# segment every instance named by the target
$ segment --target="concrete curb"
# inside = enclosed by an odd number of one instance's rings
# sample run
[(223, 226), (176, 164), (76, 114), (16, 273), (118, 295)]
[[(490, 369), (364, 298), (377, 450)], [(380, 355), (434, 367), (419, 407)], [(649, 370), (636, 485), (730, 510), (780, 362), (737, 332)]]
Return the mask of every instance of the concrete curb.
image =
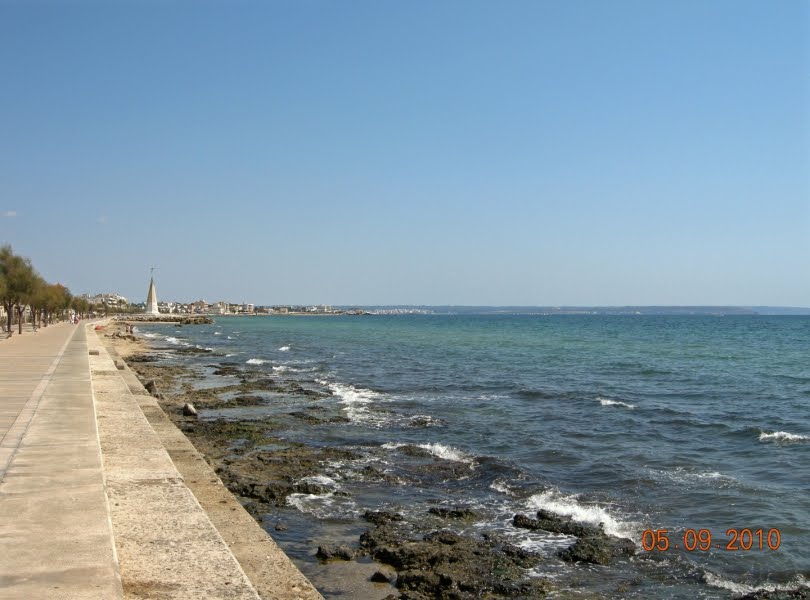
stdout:
[[(137, 452), (137, 464), (131, 464), (127, 467), (143, 473), (143, 469), (154, 474), (163, 473), (164, 477), (174, 476), (193, 496), (195, 501), (217, 532), (232, 558), (260, 596), (266, 600), (322, 600), (322, 596), (225, 487), (213, 470), (190, 442), (165, 414), (155, 399), (149, 395), (137, 377), (110, 347), (105, 348), (93, 331), (92, 350), (99, 350), (98, 377), (107, 380), (118, 380), (115, 393), (120, 397), (128, 394), (140, 413), (140, 418), (147, 422), (153, 436), (160, 445), (159, 449), (169, 460), (174, 475), (170, 475), (164, 463), (155, 462), (154, 447), (147, 453)], [(125, 577), (125, 592), (127, 588), (125, 561), (122, 556), (122, 571)], [(131, 438), (130, 433), (120, 431), (119, 435)], [(196, 596), (177, 596), (190, 599)]]
[(99, 350), (99, 355), (90, 357), (104, 474), (125, 598), (153, 598), (185, 600), (211, 600), (216, 599), (261, 600), (225, 542), (189, 489), (138, 405), (111, 357), (107, 353), (94, 331), (88, 329), (88, 349)]

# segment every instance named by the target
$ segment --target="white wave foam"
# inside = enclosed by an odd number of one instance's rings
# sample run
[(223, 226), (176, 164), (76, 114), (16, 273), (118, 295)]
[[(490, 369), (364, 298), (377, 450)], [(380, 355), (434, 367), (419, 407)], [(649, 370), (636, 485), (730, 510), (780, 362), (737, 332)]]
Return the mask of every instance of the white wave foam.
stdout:
[(230, 336), (226, 336), (226, 339), (231, 340), (235, 339), (233, 337), (229, 335)]
[(783, 431), (779, 431), (768, 433), (761, 431), (759, 437), (759, 442), (801, 442), (810, 440), (810, 436), (795, 434)]
[(631, 523), (627, 523), (615, 518), (604, 508), (598, 505), (583, 505), (573, 496), (567, 496), (555, 491), (547, 491), (530, 497), (527, 501), (529, 508), (536, 510), (543, 509), (561, 515), (570, 517), (575, 521), (596, 526), (603, 523), (604, 531), (609, 535), (631, 539), (635, 539), (637, 527)]
[(268, 361), (263, 359), (255, 358), (251, 358), (246, 361), (246, 364), (257, 365), (259, 365), (267, 363)]
[(217, 336), (222, 335), (221, 332), (214, 332), (213, 335)]
[(435, 456), (446, 460), (470, 463), (473, 461), (472, 457), (461, 451), (455, 448), (438, 443), (431, 444), (419, 444), (418, 446), (428, 451)]
[(596, 400), (598, 400), (602, 406), (622, 406), (626, 408), (631, 409), (635, 408), (635, 405), (627, 403), (620, 401), (608, 399), (600, 397), (597, 397)]
[[(414, 446), (424, 449), (434, 456), (447, 460), (458, 462), (473, 463), (473, 457), (455, 448), (438, 443), (427, 444), (414, 444)], [(389, 442), (381, 445), (381, 448), (394, 450), (411, 444), (394, 442)]]
[(728, 487), (738, 483), (734, 477), (718, 472), (697, 472), (691, 471), (682, 467), (677, 467), (673, 470), (663, 469), (649, 469), (649, 472), (653, 479), (659, 480), (668, 480), (680, 484), (693, 484), (708, 481), (716, 482), (715, 485), (722, 487)]
[(152, 339), (162, 337), (158, 334), (152, 333), (144, 333), (143, 336), (144, 337)]
[(275, 372), (281, 373), (288, 372), (297, 372), (300, 370), (286, 365), (279, 365), (277, 366), (273, 366), (272, 369)]
[(490, 484), (489, 488), (493, 490), (504, 494), (511, 495), (511, 489), (506, 485), (505, 481), (499, 479)]
[(409, 420), (409, 423), (413, 425), (418, 425), (424, 427), (432, 427), (441, 426), (445, 424), (444, 420), (439, 418), (433, 417), (429, 415), (420, 414), (412, 416)]
[(768, 592), (787, 591), (808, 586), (808, 580), (801, 575), (786, 583), (780, 584), (765, 584), (757, 586), (739, 583), (729, 580), (708, 571), (704, 571), (703, 577), (706, 584), (715, 587), (728, 590), (736, 594), (749, 594), (762, 591)]
[(336, 488), (339, 487), (337, 482), (333, 479), (325, 475), (315, 475), (306, 477), (300, 479), (299, 482), (308, 483)]
[(177, 338), (172, 336), (168, 336), (164, 339), (166, 339), (166, 341), (174, 345), (180, 345), (181, 341)]
[(351, 500), (343, 496), (336, 496), (331, 492), (324, 495), (307, 494), (297, 493), (290, 494), (287, 498), (287, 503), (300, 511), (300, 512), (312, 515), (320, 519), (341, 518), (354, 518), (357, 512), (355, 503)]
[(340, 399), (339, 403), (343, 405), (348, 418), (353, 422), (376, 423), (384, 422), (384, 418), (378, 415), (371, 414), (368, 409), (368, 405), (371, 404), (381, 397), (381, 394), (364, 388), (357, 388), (349, 384), (332, 383), (322, 380), (317, 382), (327, 387), (334, 395)]
[(290, 346), (283, 346), (277, 349), (280, 351), (285, 352), (286, 352), (290, 350)]

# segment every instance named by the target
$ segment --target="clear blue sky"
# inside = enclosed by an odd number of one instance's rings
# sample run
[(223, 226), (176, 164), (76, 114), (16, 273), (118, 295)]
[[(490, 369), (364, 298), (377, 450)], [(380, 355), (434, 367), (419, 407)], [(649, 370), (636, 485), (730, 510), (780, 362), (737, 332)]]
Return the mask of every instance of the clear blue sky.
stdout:
[(409, 1), (115, 1), (0, 1), (0, 238), (33, 261), (45, 278), (67, 284), (74, 293), (114, 291), (143, 302), (153, 264), (160, 299), (272, 303), (567, 305), (665, 304), (810, 305), (810, 3), (803, 1)]

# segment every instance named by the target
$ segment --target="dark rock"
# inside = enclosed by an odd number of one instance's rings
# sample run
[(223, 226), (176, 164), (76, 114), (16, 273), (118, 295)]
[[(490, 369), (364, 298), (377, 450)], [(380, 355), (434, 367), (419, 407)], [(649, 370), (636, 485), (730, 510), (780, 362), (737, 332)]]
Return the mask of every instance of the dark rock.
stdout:
[(403, 519), (402, 515), (398, 513), (394, 513), (386, 511), (366, 511), (363, 515), (363, 519), (376, 525), (380, 525), (392, 522), (402, 521)]
[(405, 590), (429, 590), (439, 588), (441, 583), (441, 579), (440, 575), (434, 572), (416, 569), (399, 572), (397, 579), (397, 588)]
[(275, 524), (274, 528), (275, 530), (280, 532), (285, 531), (289, 528), (287, 526), (284, 522), (279, 521)]
[(184, 416), (194, 416), (194, 417), (198, 416), (198, 413), (194, 406), (190, 403), (185, 403), (182, 408), (182, 412)]
[(427, 450), (418, 446), (409, 444), (409, 445), (400, 446), (399, 451), (408, 456), (418, 458), (431, 458), (433, 455)]
[(320, 419), (312, 415), (302, 411), (298, 411), (289, 413), (289, 415), (304, 422), (308, 424), (316, 424), (321, 423)]
[(370, 578), (370, 581), (377, 583), (389, 583), (393, 582), (396, 578), (395, 576), (392, 576), (382, 572), (383, 571), (375, 571)]
[(433, 532), (425, 536), (423, 539), (428, 542), (435, 542), (446, 545), (455, 545), (461, 540), (461, 536), (459, 534), (445, 530)]
[(158, 390), (156, 380), (148, 380), (144, 385), (144, 387), (148, 393), (154, 397), (158, 398), (162, 397)]
[(299, 482), (293, 485), (294, 493), (298, 493), (314, 495), (325, 495), (333, 491), (332, 488), (319, 484), (311, 482)]
[(504, 543), (501, 547), (501, 550), (508, 556), (509, 556), (524, 568), (531, 568), (537, 565), (542, 559), (542, 555), (508, 543)]
[(360, 552), (367, 554), (377, 561), (394, 567), (398, 573), (396, 585), (404, 599), (470, 600), (480, 598), (517, 597), (538, 598), (543, 596), (548, 588), (546, 580), (525, 581), (525, 565), (529, 557), (503, 551), (494, 543), (445, 530), (432, 532), (414, 540), (413, 526), (404, 522), (383, 519), (381, 524), (360, 536)]
[(328, 545), (324, 546), (318, 546), (316, 557), (322, 561), (339, 560), (349, 561), (353, 559), (356, 552), (346, 545), (344, 544), (336, 547)]
[(131, 363), (157, 362), (157, 358), (154, 356), (146, 354), (133, 354), (127, 357), (127, 362)]
[(614, 559), (620, 556), (629, 556), (635, 553), (635, 544), (629, 540), (612, 538), (604, 534), (579, 538), (572, 546), (556, 553), (561, 559), (570, 562), (580, 562), (603, 565), (610, 565)]
[(384, 472), (384, 471), (372, 465), (367, 465), (358, 472), (365, 478), (377, 481), (382, 481), (393, 484), (401, 484), (403, 481), (398, 476)]
[(550, 512), (542, 510), (538, 512), (538, 519), (533, 519), (521, 514), (516, 514), (513, 518), (513, 526), (533, 530), (542, 530), (554, 533), (582, 537), (598, 535), (603, 533), (601, 528), (589, 525), (578, 523), (567, 517), (560, 516)]
[(474, 520), (478, 518), (478, 514), (470, 508), (456, 508), (452, 509), (440, 507), (432, 507), (428, 512), (433, 515), (446, 519), (452, 519), (470, 521)]
[(239, 376), (243, 374), (243, 372), (240, 368), (232, 366), (223, 365), (216, 368), (213, 372), (214, 375), (225, 376)]

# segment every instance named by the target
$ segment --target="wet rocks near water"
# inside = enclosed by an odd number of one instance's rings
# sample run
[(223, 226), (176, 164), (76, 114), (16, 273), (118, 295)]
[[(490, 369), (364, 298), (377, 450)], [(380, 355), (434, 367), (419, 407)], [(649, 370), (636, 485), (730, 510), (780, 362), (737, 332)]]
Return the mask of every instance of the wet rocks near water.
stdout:
[(403, 516), (398, 513), (394, 513), (387, 511), (366, 511), (363, 515), (363, 519), (373, 524), (378, 526), (394, 522), (399, 522), (403, 521)]
[(624, 556), (632, 556), (635, 552), (635, 544), (629, 540), (612, 538), (604, 534), (580, 538), (569, 548), (559, 551), (557, 555), (563, 560), (571, 562), (580, 562), (603, 565), (610, 565), (614, 559)]
[(536, 519), (520, 514), (516, 514), (513, 518), (513, 526), (533, 530), (542, 530), (554, 533), (581, 537), (600, 534), (603, 531), (598, 527), (582, 524), (574, 521), (568, 517), (558, 515), (549, 511), (539, 510)]
[(377, 583), (392, 583), (396, 580), (396, 575), (386, 573), (378, 570), (373, 573), (370, 578), (370, 581)]
[(428, 510), (429, 514), (445, 519), (450, 519), (468, 521), (472, 521), (479, 518), (478, 514), (473, 510), (468, 508), (454, 508), (452, 509), (440, 507), (433, 507)]
[(355, 555), (355, 551), (345, 544), (337, 546), (327, 545), (319, 545), (316, 554), (317, 558), (323, 561), (339, 560), (348, 561), (353, 559)]
[(542, 556), (539, 554), (509, 543), (503, 543), (500, 548), (506, 555), (511, 557), (516, 563), (527, 569), (535, 566), (542, 561)]
[(161, 398), (162, 396), (158, 390), (157, 384), (155, 380), (150, 380), (144, 383), (144, 387), (149, 394), (156, 398)]
[(155, 356), (148, 354), (132, 354), (127, 357), (127, 362), (131, 364), (136, 363), (155, 362), (158, 360)]
[(618, 557), (635, 555), (636, 546), (632, 541), (608, 536), (601, 527), (596, 527), (575, 522), (567, 517), (560, 516), (545, 510), (539, 510), (536, 519), (520, 514), (515, 515), (513, 519), (513, 526), (533, 530), (543, 530), (548, 532), (573, 536), (578, 538), (574, 544), (558, 553), (558, 557), (569, 562), (580, 562), (604, 565), (610, 564)]
[[(356, 453), (338, 448), (314, 448), (298, 443), (290, 443), (272, 435), (272, 428), (276, 423), (269, 421), (248, 422), (201, 421), (198, 427), (190, 428), (188, 434), (202, 447), (205, 454), (213, 459), (218, 473), (223, 482), (230, 490), (251, 503), (255, 515), (274, 507), (285, 506), (287, 498), (294, 493), (322, 495), (330, 493), (343, 496), (347, 493), (310, 479), (319, 474), (323, 462), (357, 458)], [(234, 439), (243, 441), (237, 453), (233, 448)], [(273, 444), (279, 447), (271, 451), (262, 449), (263, 445)]]
[(220, 366), (214, 366), (213, 374), (220, 376), (241, 376), (243, 373), (242, 369), (234, 366), (224, 364)]
[(119, 332), (115, 332), (110, 335), (110, 337), (129, 341), (134, 341), (132, 342), (138, 341), (138, 338), (133, 335), (129, 334), (123, 334)]
[[(491, 540), (479, 539), (447, 530), (434, 531), (420, 537), (393, 513), (370, 512), (363, 516), (377, 526), (360, 536), (360, 552), (397, 570), (396, 586), (400, 592), (400, 598), (414, 600), (426, 598), (463, 600), (477, 598), (518, 597), (522, 596), (536, 598), (544, 596), (551, 587), (546, 579), (527, 579), (524, 570), (534, 557), (524, 554)], [(533, 565), (541, 559), (535, 558)]]
[(198, 416), (198, 413), (194, 406), (190, 403), (185, 403), (183, 407), (182, 412), (184, 416), (190, 416), (194, 417)]
[(418, 415), (410, 418), (408, 422), (409, 427), (421, 428), (441, 426), (445, 426), (448, 422), (444, 419), (428, 416), (430, 415)]
[(183, 355), (203, 355), (210, 354), (214, 353), (213, 349), (209, 348), (205, 348), (193, 346), (182, 346), (184, 347), (179, 347), (173, 350), (175, 353)]

